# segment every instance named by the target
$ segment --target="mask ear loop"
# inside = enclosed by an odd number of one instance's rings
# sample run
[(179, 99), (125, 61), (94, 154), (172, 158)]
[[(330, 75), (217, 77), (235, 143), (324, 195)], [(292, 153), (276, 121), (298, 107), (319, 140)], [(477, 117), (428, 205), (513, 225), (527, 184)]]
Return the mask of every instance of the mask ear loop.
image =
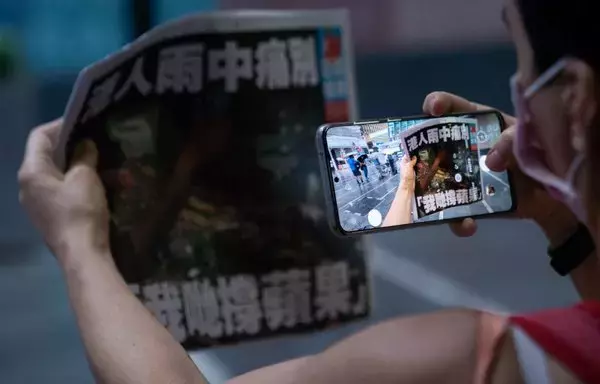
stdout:
[(568, 60), (567, 58), (563, 58), (557, 62), (553, 65), (547, 70), (526, 89), (523, 95), (526, 99), (531, 97), (538, 92), (551, 81), (559, 75), (563, 71), (567, 64)]
[(576, 195), (575, 188), (576, 188), (575, 184), (577, 175), (580, 170), (584, 160), (586, 156), (582, 153), (577, 154), (569, 168), (565, 176), (565, 180), (567, 181), (568, 185), (570, 185), (572, 190), (570, 191), (572, 196)]

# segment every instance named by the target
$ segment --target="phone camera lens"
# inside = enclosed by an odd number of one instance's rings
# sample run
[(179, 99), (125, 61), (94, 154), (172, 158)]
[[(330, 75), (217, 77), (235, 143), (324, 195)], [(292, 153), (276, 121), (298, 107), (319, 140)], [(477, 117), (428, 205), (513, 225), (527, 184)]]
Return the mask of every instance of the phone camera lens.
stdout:
[(339, 177), (335, 177), (334, 180), (335, 183), (338, 183), (340, 181)]

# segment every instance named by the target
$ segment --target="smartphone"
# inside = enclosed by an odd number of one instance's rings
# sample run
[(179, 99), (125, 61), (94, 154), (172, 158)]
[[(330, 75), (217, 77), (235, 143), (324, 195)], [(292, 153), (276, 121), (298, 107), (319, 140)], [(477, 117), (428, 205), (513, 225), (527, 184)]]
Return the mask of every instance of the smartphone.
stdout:
[(417, 116), (321, 125), (317, 133), (316, 141), (330, 225), (339, 234), (348, 236), (458, 220), (468, 217), (484, 217), (512, 212), (517, 204), (510, 172), (493, 172), (485, 164), (487, 155), (499, 139), (505, 125), (502, 114), (494, 109), (467, 114), (452, 114), (439, 117)]

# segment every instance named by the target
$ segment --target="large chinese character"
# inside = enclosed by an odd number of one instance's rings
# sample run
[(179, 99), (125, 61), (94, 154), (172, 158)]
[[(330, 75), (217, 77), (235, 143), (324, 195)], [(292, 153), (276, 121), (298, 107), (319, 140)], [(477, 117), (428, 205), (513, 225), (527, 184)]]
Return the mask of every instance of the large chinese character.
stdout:
[(253, 74), (252, 57), (252, 52), (250, 48), (240, 48), (235, 41), (227, 41), (223, 50), (210, 50), (209, 56), (208, 78), (211, 80), (225, 80), (225, 92), (237, 92), (240, 79), (252, 79)]
[(457, 205), (457, 200), (456, 191), (454, 190), (450, 190), (446, 191), (446, 198), (447, 206), (452, 207), (456, 205)]
[(446, 194), (443, 192), (439, 192), (435, 193), (435, 203), (437, 207), (443, 209), (447, 207)]
[(336, 320), (341, 315), (349, 314), (351, 307), (350, 300), (351, 296), (348, 264), (344, 262), (337, 262), (337, 263), (321, 265), (316, 267), (315, 273), (316, 287), (316, 296), (315, 301), (316, 311), (315, 315), (318, 320), (323, 320), (327, 319)]
[(220, 319), (220, 308), (216, 290), (207, 278), (202, 281), (193, 281), (182, 284), (182, 292), (183, 302), (189, 333), (197, 332), (200, 336), (208, 336), (212, 338), (220, 338), (223, 334), (223, 325)]
[(310, 292), (311, 292), (310, 272), (303, 270), (292, 270), (285, 272), (276, 272), (262, 277), (262, 281), (265, 285), (262, 294), (262, 300), (267, 326), (272, 330), (276, 330), (282, 327), (292, 328), (298, 324), (308, 324), (312, 321), (311, 312)]
[(129, 76), (123, 84), (120, 89), (115, 95), (115, 100), (119, 100), (123, 98), (131, 89), (136, 89), (141, 95), (146, 96), (151, 92), (152, 88), (152, 84), (145, 78), (144, 73), (144, 57), (142, 56), (137, 59), (134, 64)]
[(259, 43), (255, 52), (255, 56), (257, 61), (256, 66), (256, 84), (258, 88), (279, 89), (289, 88), (290, 84), (290, 67), (288, 59), (286, 55), (286, 42), (273, 38), (266, 42)]
[(418, 148), (418, 138), (415, 136), (411, 136), (407, 141), (408, 151), (411, 152)]
[(462, 134), (461, 127), (458, 125), (453, 125), (451, 129), (452, 130), (452, 134), (451, 134), (453, 142), (454, 141), (461, 141), (462, 139)]
[(468, 195), (469, 193), (469, 202), (474, 202), (479, 200), (479, 189), (476, 185), (472, 185), (472, 186), (469, 190)]
[(258, 286), (255, 278), (247, 275), (241, 275), (239, 276), (234, 276), (228, 279), (222, 277), (218, 278), (218, 293), (221, 303), (221, 312), (225, 327), (225, 331), (227, 335), (232, 335), (235, 333), (253, 335), (258, 333), (261, 328), (262, 315), (260, 306)]
[(203, 56), (204, 48), (202, 44), (191, 44), (171, 47), (161, 50), (159, 56), (156, 91), (161, 94), (171, 89), (174, 93), (180, 93), (186, 91), (190, 93), (196, 93), (202, 90), (203, 84)]
[(461, 132), (462, 140), (469, 140), (470, 136), (468, 127), (466, 124), (462, 124), (461, 127)]
[(427, 135), (429, 143), (433, 144), (439, 142), (438, 129), (433, 128), (435, 129), (430, 129), (427, 131)]
[(423, 131), (420, 132), (419, 147), (423, 145), (428, 144), (428, 143)]
[(461, 205), (464, 204), (468, 204), (469, 202), (469, 193), (467, 189), (460, 189), (462, 190), (457, 190), (456, 193), (457, 204)]
[(85, 122), (102, 112), (111, 104), (113, 95), (120, 77), (120, 73), (116, 72), (94, 87), (93, 88), (87, 102), (86, 109), (82, 117), (82, 122)]
[(443, 142), (447, 142), (451, 137), (451, 131), (449, 127), (447, 126), (443, 126), (443, 127), (439, 129), (439, 139), (445, 141)]
[(183, 317), (181, 312), (182, 308), (182, 301), (176, 285), (166, 282), (148, 285), (143, 287), (143, 294), (146, 306), (154, 315), (170, 332), (175, 339), (180, 342), (184, 341), (186, 337), (186, 330), (182, 323)]
[(427, 195), (423, 196), (423, 208), (426, 214), (433, 212), (437, 209), (435, 196), (432, 194)]
[(292, 38), (288, 40), (288, 46), (292, 67), (292, 81), (294, 85), (298, 87), (315, 86), (319, 84), (319, 74), (316, 55), (316, 46), (313, 37), (304, 39), (302, 38)]

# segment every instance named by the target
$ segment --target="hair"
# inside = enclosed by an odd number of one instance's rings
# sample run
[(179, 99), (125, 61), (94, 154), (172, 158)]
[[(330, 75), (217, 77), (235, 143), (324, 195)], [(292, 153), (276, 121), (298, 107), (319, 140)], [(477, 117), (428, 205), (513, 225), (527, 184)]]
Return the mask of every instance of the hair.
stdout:
[(600, 23), (597, 22), (596, 1), (590, 0), (517, 0), (524, 26), (534, 53), (536, 69), (541, 73), (563, 57), (574, 57), (586, 62), (595, 69), (600, 69), (600, 50), (597, 45), (600, 40)]
[[(570, 57), (581, 60), (589, 65), (596, 72), (597, 90), (600, 89), (600, 49), (597, 45), (600, 40), (600, 24), (597, 20), (597, 2), (592, 0), (516, 0), (529, 41), (533, 51), (536, 71), (541, 74), (561, 58)], [(600, 181), (594, 177), (594, 168), (600, 164), (600, 152), (595, 149), (600, 143), (600, 114), (597, 114), (594, 124), (588, 128), (586, 149), (588, 161), (584, 171), (585, 179), (584, 194), (590, 216), (589, 223), (597, 227), (597, 218), (592, 216), (600, 213), (600, 199), (594, 198), (594, 191), (600, 189)], [(596, 96), (600, 104), (600, 93)]]
[(354, 155), (350, 155), (349, 158), (354, 159)]

